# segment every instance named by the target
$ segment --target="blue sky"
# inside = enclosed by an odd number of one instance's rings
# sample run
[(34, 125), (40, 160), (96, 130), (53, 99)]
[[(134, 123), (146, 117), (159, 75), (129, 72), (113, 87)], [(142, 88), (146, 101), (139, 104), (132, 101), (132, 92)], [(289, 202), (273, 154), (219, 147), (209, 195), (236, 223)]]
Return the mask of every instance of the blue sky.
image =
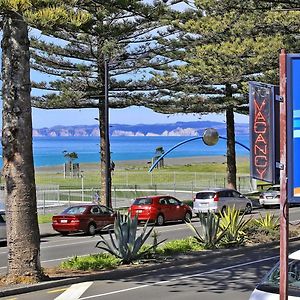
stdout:
[[(184, 115), (184, 114), (169, 115), (156, 113), (147, 108), (141, 107), (130, 107), (125, 109), (110, 109), (110, 123), (119, 124), (144, 124), (167, 123), (194, 121), (205, 120), (218, 121), (222, 122), (225, 121), (224, 114), (211, 114), (202, 116), (198, 114), (197, 115), (189, 114)], [(88, 125), (97, 124), (97, 122), (94, 118), (98, 117), (98, 113), (97, 109), (81, 109), (51, 110), (33, 109), (33, 127), (36, 128), (49, 127), (57, 125)], [(248, 123), (248, 116), (236, 115), (236, 122), (241, 123)]]

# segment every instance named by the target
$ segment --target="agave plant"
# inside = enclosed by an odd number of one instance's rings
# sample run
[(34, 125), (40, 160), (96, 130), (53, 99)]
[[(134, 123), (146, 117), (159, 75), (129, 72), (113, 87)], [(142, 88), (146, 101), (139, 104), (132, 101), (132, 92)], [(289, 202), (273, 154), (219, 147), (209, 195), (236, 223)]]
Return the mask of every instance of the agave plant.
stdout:
[(233, 245), (241, 245), (245, 243), (246, 233), (245, 234), (245, 229), (247, 225), (251, 219), (245, 220), (244, 217), (245, 213), (244, 212), (241, 216), (240, 214), (240, 210), (239, 210), (234, 207), (230, 208), (229, 206), (225, 211), (221, 213), (220, 226), (223, 229), (227, 228), (224, 238), (223, 243), (228, 246)]
[(142, 251), (140, 251), (146, 240), (147, 240), (154, 228), (155, 227), (150, 228), (147, 232), (148, 220), (144, 226), (141, 230), (141, 234), (137, 237), (138, 225), (138, 220), (137, 216), (131, 219), (129, 215), (124, 215), (118, 212), (114, 224), (114, 232), (110, 229), (108, 229), (110, 238), (110, 243), (100, 234), (102, 240), (97, 243), (96, 247), (106, 251), (119, 258), (120, 258), (123, 264), (129, 264), (145, 255), (151, 251), (154, 246), (157, 247), (157, 245), (165, 241), (158, 242), (154, 245), (147, 247)]
[(261, 229), (270, 231), (278, 229), (279, 225), (279, 217), (275, 217), (274, 215), (269, 212), (263, 217), (260, 213), (260, 217), (257, 219), (255, 219), (255, 222)]
[(190, 222), (186, 222), (186, 223), (189, 227), (195, 234), (195, 238), (198, 242), (202, 244), (205, 249), (212, 249), (217, 248), (218, 245), (226, 233), (226, 228), (224, 229), (220, 228), (219, 224), (220, 222), (220, 217), (209, 211), (206, 215), (202, 213), (199, 214), (200, 227), (198, 231), (195, 226)]

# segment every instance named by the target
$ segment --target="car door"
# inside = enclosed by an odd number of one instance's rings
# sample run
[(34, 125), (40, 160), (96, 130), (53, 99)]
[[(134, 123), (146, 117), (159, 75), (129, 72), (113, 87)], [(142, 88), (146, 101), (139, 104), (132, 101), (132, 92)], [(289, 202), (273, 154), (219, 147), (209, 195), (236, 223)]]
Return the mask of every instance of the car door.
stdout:
[(183, 219), (182, 206), (180, 201), (175, 198), (169, 196), (168, 201), (170, 212), (170, 220), (176, 220)]
[(236, 204), (235, 206), (237, 208), (235, 209), (244, 210), (246, 206), (247, 200), (243, 195), (238, 192), (233, 190), (232, 193), (233, 199)]
[(92, 209), (90, 210), (91, 214), (90, 217), (91, 221), (95, 222), (97, 229), (100, 228), (104, 227), (103, 217), (101, 211), (100, 207), (97, 205), (94, 206), (90, 208)]
[(222, 207), (231, 207), (233, 205), (231, 199), (231, 193), (229, 193), (229, 190), (224, 190), (217, 192), (217, 193), (219, 197), (218, 206), (219, 211), (220, 210), (224, 208)]
[(158, 213), (162, 213), (164, 215), (165, 221), (173, 220), (172, 219), (172, 215), (171, 206), (169, 203), (169, 197), (160, 197), (159, 201), (158, 202)]
[(102, 205), (99, 206), (100, 210), (101, 223), (103, 227), (109, 225), (109, 224), (113, 224), (115, 219), (115, 215), (113, 211), (107, 207)]

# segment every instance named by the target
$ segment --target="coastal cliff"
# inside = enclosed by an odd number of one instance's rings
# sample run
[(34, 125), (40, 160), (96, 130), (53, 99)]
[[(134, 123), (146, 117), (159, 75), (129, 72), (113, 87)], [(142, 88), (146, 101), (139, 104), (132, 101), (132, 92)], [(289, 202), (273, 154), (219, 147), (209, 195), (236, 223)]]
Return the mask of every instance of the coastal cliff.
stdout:
[[(213, 128), (217, 129), (220, 135), (226, 135), (226, 124), (221, 122), (201, 121), (197, 121), (195, 122), (181, 122), (166, 124), (138, 124), (134, 125), (120, 124), (110, 124), (110, 135), (113, 136), (198, 136), (202, 135), (206, 128)], [(33, 129), (33, 136), (38, 137), (45, 136), (49, 137), (64, 136), (99, 136), (99, 129), (98, 125), (87, 125), (65, 126), (57, 126), (47, 128)], [(237, 135), (249, 133), (249, 124), (237, 123), (235, 126)]]

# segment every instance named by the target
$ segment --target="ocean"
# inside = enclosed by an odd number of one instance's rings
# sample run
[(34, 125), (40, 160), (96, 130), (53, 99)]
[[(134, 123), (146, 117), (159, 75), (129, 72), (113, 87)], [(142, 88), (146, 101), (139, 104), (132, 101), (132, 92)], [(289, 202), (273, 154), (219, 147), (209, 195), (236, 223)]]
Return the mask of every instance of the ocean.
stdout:
[[(99, 151), (99, 137), (34, 137), (33, 141), (34, 155), (34, 161), (35, 167), (46, 166), (50, 166), (62, 164), (66, 161), (64, 157), (63, 151), (72, 152), (76, 152), (78, 155), (76, 162), (83, 163), (92, 162), (99, 162), (100, 158)], [(192, 137), (165, 137), (161, 136), (157, 137), (114, 137), (110, 137), (111, 149), (111, 159), (116, 162), (120, 161), (144, 159), (151, 161), (157, 147), (163, 147), (165, 152), (177, 144), (182, 142)], [(199, 140), (192, 141), (180, 146), (169, 153), (166, 157), (181, 157), (204, 156), (215, 156), (226, 155), (226, 141), (221, 139), (215, 146), (206, 146), (200, 138)], [(236, 136), (237, 141), (249, 147), (249, 135)], [(250, 154), (247, 150), (236, 144), (236, 149), (237, 155), (244, 156)]]

